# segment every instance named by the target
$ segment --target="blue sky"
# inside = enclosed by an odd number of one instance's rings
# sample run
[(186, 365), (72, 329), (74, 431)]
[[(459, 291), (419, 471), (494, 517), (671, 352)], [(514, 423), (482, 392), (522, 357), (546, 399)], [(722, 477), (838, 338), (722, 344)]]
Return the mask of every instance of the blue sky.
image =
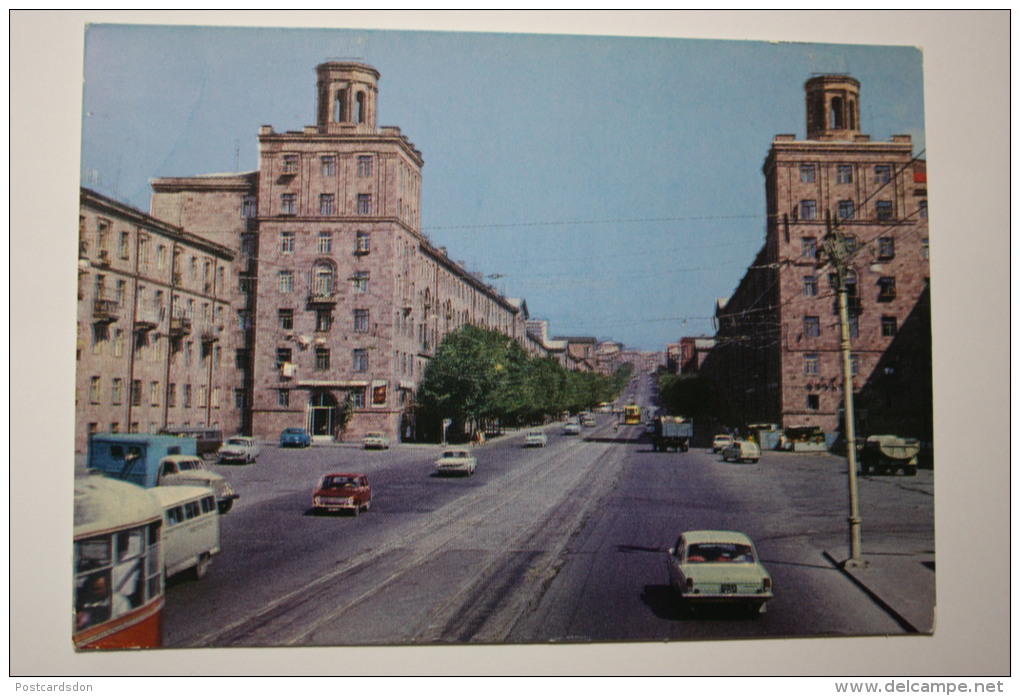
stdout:
[(94, 25), (86, 33), (81, 172), (83, 184), (147, 211), (151, 178), (256, 169), (258, 126), (292, 131), (314, 122), (315, 65), (326, 60), (357, 59), (379, 69), (379, 125), (398, 125), (423, 154), (422, 227), (434, 244), (448, 247), (450, 256), (487, 275), (508, 296), (526, 298), (533, 317), (548, 319), (555, 335), (592, 335), (652, 351), (684, 335), (711, 334), (714, 299), (730, 295), (763, 242), (765, 201), (761, 166), (775, 133), (804, 134), (803, 82), (816, 72), (846, 72), (861, 81), (862, 131), (881, 141), (901, 132), (913, 136), (916, 153), (924, 149), (921, 52), (909, 47), (481, 33)]

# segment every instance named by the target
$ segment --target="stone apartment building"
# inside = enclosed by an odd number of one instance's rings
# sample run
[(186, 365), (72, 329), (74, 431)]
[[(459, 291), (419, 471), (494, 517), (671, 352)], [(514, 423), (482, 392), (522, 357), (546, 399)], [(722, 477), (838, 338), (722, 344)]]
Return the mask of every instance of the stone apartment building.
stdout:
[(83, 187), (80, 191), (79, 254), (77, 294), (76, 451), (85, 451), (89, 432), (156, 432), (164, 426), (208, 426), (233, 431), (241, 427), (244, 409), (236, 394), (232, 365), (236, 336), (226, 329), (230, 321), (230, 297), (227, 286), (235, 255), (229, 248), (155, 218)]
[(701, 369), (720, 388), (734, 425), (751, 422), (776, 422), (786, 427), (817, 426), (829, 434), (839, 430), (843, 400), (841, 376), (839, 323), (832, 280), (821, 253), (826, 233), (832, 228), (850, 237), (853, 249), (848, 283), (852, 366), (859, 433), (892, 432), (931, 440), (931, 356), (926, 172), (925, 163), (915, 157), (910, 136), (896, 135), (888, 142), (873, 141), (860, 130), (860, 83), (847, 75), (823, 75), (806, 81), (806, 139), (799, 140), (793, 135), (776, 135), (764, 163), (767, 221), (766, 241), (730, 299), (717, 305), (717, 343)]
[(259, 129), (259, 169), (250, 173), (158, 179), (153, 182), (152, 214), (188, 227), (237, 251), (238, 258), (229, 295), (234, 304), (235, 374), (239, 399), (245, 400), (250, 415), (244, 429), (261, 438), (274, 438), (284, 427), (307, 427), (317, 439), (339, 437), (338, 408), (349, 399), (355, 411), (345, 433), (349, 440), (378, 429), (394, 438), (414, 436), (412, 398), (430, 357), (445, 334), (466, 323), (498, 330), (526, 344), (524, 302), (511, 302), (433, 245), (420, 231), (421, 154), (396, 126), (377, 126), (378, 71), (364, 64), (329, 62), (316, 67), (316, 124), (297, 131), (276, 132), (270, 125)]

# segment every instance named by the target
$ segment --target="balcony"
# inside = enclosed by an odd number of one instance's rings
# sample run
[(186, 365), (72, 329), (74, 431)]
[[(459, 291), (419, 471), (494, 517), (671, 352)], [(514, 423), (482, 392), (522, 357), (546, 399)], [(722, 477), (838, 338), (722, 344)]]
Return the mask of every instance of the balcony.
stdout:
[(192, 329), (192, 323), (190, 317), (180, 315), (176, 316), (172, 316), (169, 321), (169, 333), (171, 337), (178, 338), (190, 334)]
[(158, 327), (161, 321), (163, 313), (163, 307), (155, 302), (147, 302), (138, 306), (135, 321), (135, 331), (151, 331)]
[(111, 260), (111, 255), (108, 249), (100, 249), (97, 256), (96, 265), (106, 267), (110, 266)]
[(109, 323), (115, 321), (119, 318), (120, 310), (120, 303), (114, 300), (99, 297), (94, 300), (93, 311), (93, 315), (96, 321), (102, 323)]
[(218, 342), (222, 336), (223, 330), (223, 326), (213, 325), (203, 325), (199, 332), (201, 342), (206, 344)]
[(336, 304), (338, 299), (338, 293), (330, 291), (313, 291), (308, 296), (307, 302), (309, 306), (321, 306), (326, 305), (331, 306)]

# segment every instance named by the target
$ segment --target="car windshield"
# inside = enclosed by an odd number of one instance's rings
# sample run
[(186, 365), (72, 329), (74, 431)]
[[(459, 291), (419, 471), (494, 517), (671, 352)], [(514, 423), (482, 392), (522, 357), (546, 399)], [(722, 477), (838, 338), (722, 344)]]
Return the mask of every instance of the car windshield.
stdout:
[(461, 458), (466, 456), (466, 453), (462, 451), (450, 451), (442, 453), (444, 458)]
[(354, 477), (340, 476), (328, 476), (323, 479), (322, 487), (325, 488), (350, 487), (355, 487), (359, 485), (358, 479)]
[(232, 438), (227, 440), (227, 444), (231, 445), (240, 446), (248, 446), (248, 441), (244, 439), (240, 438)]
[(369, 432), (371, 433), (367, 433), (366, 437), (369, 438), (378, 438), (382, 437), (382, 433), (376, 432)]
[(712, 563), (717, 562), (750, 563), (754, 562), (753, 552), (750, 546), (742, 544), (730, 543), (702, 543), (691, 545), (687, 552), (687, 563)]
[(285, 431), (286, 434), (299, 435), (305, 432), (301, 429), (291, 428), (286, 430)]
[(183, 460), (179, 462), (179, 468), (181, 471), (194, 470), (199, 470), (203, 468), (200, 461), (196, 460)]

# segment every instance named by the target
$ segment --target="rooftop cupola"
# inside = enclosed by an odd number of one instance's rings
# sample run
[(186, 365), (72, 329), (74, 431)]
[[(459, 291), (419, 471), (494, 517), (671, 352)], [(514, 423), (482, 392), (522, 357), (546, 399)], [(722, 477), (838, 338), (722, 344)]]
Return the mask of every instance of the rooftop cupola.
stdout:
[(811, 140), (853, 140), (860, 134), (859, 101), (860, 82), (847, 75), (830, 74), (813, 77), (805, 83), (807, 138)]
[(373, 68), (364, 64), (349, 62), (326, 62), (317, 66), (317, 125), (320, 131), (328, 133), (355, 132), (376, 132), (377, 85), (380, 74)]

